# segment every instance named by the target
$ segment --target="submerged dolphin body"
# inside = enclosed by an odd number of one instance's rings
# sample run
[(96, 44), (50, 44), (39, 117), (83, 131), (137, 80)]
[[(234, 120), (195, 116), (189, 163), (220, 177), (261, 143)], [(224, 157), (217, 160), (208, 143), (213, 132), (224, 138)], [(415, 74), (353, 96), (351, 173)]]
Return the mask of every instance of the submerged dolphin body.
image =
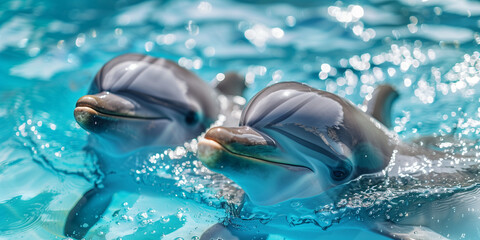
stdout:
[[(428, 159), (441, 159), (451, 157), (444, 153), (404, 144), (382, 124), (346, 100), (331, 93), (315, 89), (303, 84), (292, 82), (274, 84), (259, 92), (245, 107), (238, 127), (218, 127), (210, 129), (198, 146), (198, 157), (209, 169), (223, 174), (239, 184), (245, 192), (251, 202), (257, 205), (272, 205), (295, 199), (307, 199), (317, 196), (340, 197), (341, 187), (346, 185), (350, 181), (366, 174), (378, 174), (388, 167), (389, 177), (394, 177), (406, 169), (418, 169), (409, 167)], [(373, 231), (395, 239), (445, 239), (438, 232), (442, 232), (442, 227), (431, 220), (451, 216), (439, 200), (436, 205), (423, 206), (424, 212), (409, 207), (410, 215), (398, 224), (392, 224), (385, 219), (364, 220), (364, 224)], [(388, 90), (373, 97), (388, 102), (387, 104), (373, 103), (367, 105), (375, 107), (367, 111), (380, 120), (385, 121), (387, 114), (378, 114), (388, 109), (395, 94)], [(411, 172), (421, 182), (430, 180), (441, 175), (456, 174), (449, 166), (436, 168), (437, 172)], [(245, 235), (245, 233), (235, 233), (235, 230), (216, 225), (205, 233), (203, 239), (226, 236)], [(472, 207), (480, 207), (480, 201), (473, 201)], [(469, 170), (465, 173), (473, 176), (476, 172)], [(472, 199), (477, 199), (479, 195), (475, 192)], [(258, 227), (267, 231), (268, 226)], [(445, 200), (447, 205), (450, 200)]]
[[(115, 58), (105, 64), (96, 76), (87, 95), (80, 98), (77, 102), (74, 115), (79, 125), (91, 133), (87, 148), (92, 150), (98, 158), (98, 164), (102, 177), (94, 188), (85, 193), (68, 215), (64, 230), (66, 235), (75, 238), (82, 238), (99, 219), (110, 203), (113, 194), (120, 190), (144, 193), (157, 192), (163, 190), (154, 184), (139, 184), (133, 173), (139, 159), (146, 159), (145, 153), (142, 157), (134, 156), (146, 152), (159, 152), (171, 147), (179, 146), (201, 134), (222, 114), (227, 115), (227, 121), (235, 122), (235, 119), (228, 119), (229, 111), (238, 106), (229, 101), (219, 101), (234, 98), (232, 95), (241, 95), (245, 87), (243, 79), (235, 74), (227, 74), (216, 90), (189, 71), (168, 60), (137, 54), (126, 54)], [(224, 94), (221, 89), (230, 86), (230, 91)], [(169, 180), (162, 179), (158, 181), (164, 183)]]

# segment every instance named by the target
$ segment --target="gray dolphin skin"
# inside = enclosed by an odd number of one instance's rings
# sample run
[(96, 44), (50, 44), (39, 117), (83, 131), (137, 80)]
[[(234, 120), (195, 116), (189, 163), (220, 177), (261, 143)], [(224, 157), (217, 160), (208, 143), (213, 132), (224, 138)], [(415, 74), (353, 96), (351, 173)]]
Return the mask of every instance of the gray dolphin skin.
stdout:
[(159, 145), (164, 146), (177, 146), (197, 136), (209, 126), (218, 116), (220, 109), (216, 92), (203, 81), (191, 72), (168, 60), (137, 54), (126, 54), (115, 58), (104, 65), (95, 78), (87, 95), (80, 98), (77, 102), (74, 112), (75, 119), (85, 129), (95, 134), (98, 139), (102, 139), (101, 145), (114, 147), (117, 153), (128, 152), (141, 146)]
[[(199, 143), (199, 158), (208, 168), (221, 173), (237, 182), (246, 192), (252, 202), (262, 205), (269, 205), (295, 198), (305, 198), (317, 195), (333, 187), (365, 174), (379, 172), (387, 166), (393, 151), (398, 144), (398, 140), (381, 124), (345, 100), (331, 93), (314, 89), (300, 83), (288, 82), (273, 85), (263, 90), (254, 97), (243, 111), (239, 127), (219, 127), (210, 129), (205, 136), (205, 140)], [(269, 186), (268, 190), (258, 188), (256, 176)], [(242, 177), (247, 173), (251, 178)]]
[[(380, 174), (388, 168), (389, 177), (394, 177), (401, 173), (408, 174), (408, 166), (414, 166), (426, 159), (433, 160), (453, 157), (445, 153), (402, 143), (396, 134), (389, 131), (383, 124), (376, 120), (373, 113), (378, 113), (377, 118), (382, 121), (389, 120), (385, 116), (397, 94), (391, 87), (381, 87), (375, 92), (367, 110), (371, 115), (364, 112), (345, 99), (331, 93), (315, 89), (303, 84), (294, 82), (283, 82), (267, 87), (252, 98), (243, 111), (239, 126), (235, 127), (216, 127), (209, 130), (198, 146), (198, 158), (211, 170), (222, 174), (239, 184), (254, 205), (273, 205), (296, 199), (308, 199), (317, 196), (327, 196), (331, 199), (346, 183), (363, 175), (370, 174)], [(369, 221), (365, 220), (362, 226), (379, 234), (395, 239), (447, 239), (440, 234), (445, 228), (431, 220), (452, 215), (448, 210), (434, 211), (436, 204), (423, 212), (416, 210), (412, 205), (409, 217), (400, 224), (393, 224), (386, 220), (376, 219)], [(218, 224), (207, 231), (201, 239), (244, 235), (245, 233), (235, 233), (235, 228)], [(435, 172), (423, 173), (419, 170), (411, 170), (413, 174), (423, 181), (429, 182), (436, 176), (455, 174), (450, 167), (437, 167)], [(268, 229), (259, 223), (256, 229)], [(256, 235), (255, 238), (265, 238), (265, 235)], [(472, 170), (466, 174), (476, 174)], [(456, 180), (459, 175), (452, 175)], [(476, 201), (475, 208), (480, 202)]]
[[(65, 235), (78, 239), (84, 237), (90, 228), (97, 222), (109, 205), (115, 192), (120, 190), (143, 193), (161, 192), (161, 187), (138, 183), (133, 173), (138, 159), (143, 159), (147, 157), (134, 157), (142, 152), (160, 152), (171, 147), (180, 146), (204, 132), (218, 118), (219, 114), (226, 114), (229, 122), (227, 111), (218, 98), (229, 99), (233, 93), (241, 95), (245, 87), (244, 79), (233, 73), (227, 74), (216, 90), (191, 72), (168, 60), (137, 54), (126, 54), (114, 58), (103, 66), (96, 76), (87, 95), (78, 100), (74, 112), (74, 116), (79, 125), (90, 133), (87, 146), (98, 158), (97, 162), (101, 177), (100, 181), (96, 183), (94, 188), (85, 193), (68, 215), (64, 230)], [(169, 183), (167, 179), (159, 179), (158, 182)], [(222, 93), (222, 89), (229, 89), (229, 92)]]

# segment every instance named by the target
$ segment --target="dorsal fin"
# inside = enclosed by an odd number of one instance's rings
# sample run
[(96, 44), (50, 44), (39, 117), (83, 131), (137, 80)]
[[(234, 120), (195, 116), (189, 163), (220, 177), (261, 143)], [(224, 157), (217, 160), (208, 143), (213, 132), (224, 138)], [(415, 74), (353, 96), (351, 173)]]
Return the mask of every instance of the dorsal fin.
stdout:
[(215, 87), (219, 92), (225, 95), (240, 96), (242, 96), (244, 91), (246, 87), (245, 80), (245, 78), (237, 73), (233, 72), (227, 72), (229, 73), (225, 73), (225, 77), (223, 80), (219, 81), (217, 80)]
[(378, 85), (375, 89), (370, 100), (364, 102), (364, 104), (367, 108), (366, 113), (368, 114), (383, 124), (387, 127), (391, 127), (391, 108), (394, 102), (399, 96), (398, 92), (390, 85)]

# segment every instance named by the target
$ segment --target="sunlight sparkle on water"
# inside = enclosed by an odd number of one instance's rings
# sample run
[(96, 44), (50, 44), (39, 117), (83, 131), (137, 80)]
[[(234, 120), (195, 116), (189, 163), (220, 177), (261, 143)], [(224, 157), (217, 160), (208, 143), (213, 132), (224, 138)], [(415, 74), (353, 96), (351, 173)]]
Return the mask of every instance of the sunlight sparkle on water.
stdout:
[[(109, 9), (89, 0), (76, 4), (41, 1), (32, 5), (31, 1), (6, 1), (2, 15), (4, 21), (0, 26), (0, 60), (5, 71), (0, 86), (0, 120), (5, 128), (0, 129), (2, 142), (0, 171), (2, 179), (17, 179), (1, 186), (4, 192), (1, 207), (8, 207), (6, 222), (1, 225), (19, 224), (18, 229), (7, 229), (13, 238), (38, 238), (49, 239), (64, 234), (48, 226), (61, 226), (71, 205), (99, 179), (97, 161), (84, 150), (91, 135), (74, 122), (72, 114), (76, 99), (86, 92), (97, 71), (107, 61), (119, 54), (133, 52), (171, 59), (206, 80), (223, 81), (226, 72), (235, 71), (245, 76), (248, 87), (244, 97), (236, 96), (232, 101), (242, 105), (265, 86), (280, 81), (299, 81), (347, 98), (358, 106), (371, 98), (375, 87), (381, 84), (391, 84), (401, 93), (392, 110), (392, 134), (405, 141), (428, 135), (442, 141), (433, 148), (442, 150), (448, 156), (436, 162), (426, 158), (395, 169), (396, 149), (390, 160), (392, 164), (382, 172), (383, 177), (367, 176), (354, 180), (336, 200), (309, 207), (298, 200), (286, 204), (282, 210), (252, 206), (242, 201), (244, 192), (232, 181), (205, 168), (194, 154), (201, 136), (180, 146), (154, 151), (145, 156), (135, 155), (128, 159), (137, 163), (131, 173), (140, 185), (174, 182), (158, 188), (161, 194), (152, 196), (118, 193), (109, 215), (88, 237), (111, 239), (126, 238), (130, 239), (159, 238), (198, 239), (209, 221), (214, 223), (233, 218), (256, 219), (266, 224), (272, 220), (282, 221), (284, 229), (292, 230), (297, 225), (318, 227), (322, 233), (347, 219), (374, 218), (397, 222), (416, 214), (409, 206), (422, 207), (433, 201), (476, 191), (472, 183), (480, 182), (472, 167), (478, 163), (479, 145), (476, 140), (480, 130), (479, 86), (480, 79), (478, 3), (473, 1), (387, 1), (350, 4), (342, 1), (323, 3), (312, 1), (283, 1), (279, 3), (244, 1), (118, 1)], [(42, 217), (27, 213), (27, 223), (8, 220), (25, 214), (23, 205), (7, 205), (16, 198), (21, 204), (34, 203)], [(461, 218), (479, 211), (472, 208), (461, 210), (453, 201), (448, 207)], [(473, 239), (475, 233), (467, 231), (452, 234), (448, 228), (446, 237)], [(51, 200), (35, 200), (39, 191), (57, 195)], [(170, 207), (162, 209), (167, 201), (177, 201), (190, 207)], [(227, 118), (220, 114), (213, 126), (220, 126)], [(30, 190), (24, 181), (32, 181), (34, 186)], [(442, 222), (442, 218), (433, 218), (432, 223)], [(227, 103), (226, 98), (218, 97), (221, 104)], [(211, 215), (205, 214), (206, 208), (216, 213)], [(231, 115), (240, 116), (241, 111), (235, 110)], [(423, 147), (431, 143), (424, 141), (418, 144)], [(48, 218), (50, 224), (45, 224), (43, 217)], [(399, 178), (387, 176), (398, 173)]]

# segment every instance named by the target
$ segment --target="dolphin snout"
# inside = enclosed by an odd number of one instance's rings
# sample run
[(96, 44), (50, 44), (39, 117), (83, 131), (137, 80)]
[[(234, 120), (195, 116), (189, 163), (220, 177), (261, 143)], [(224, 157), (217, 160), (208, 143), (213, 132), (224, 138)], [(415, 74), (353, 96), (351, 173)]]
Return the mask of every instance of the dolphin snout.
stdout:
[(102, 113), (120, 116), (135, 116), (136, 112), (135, 111), (135, 105), (128, 99), (123, 96), (118, 95), (107, 92), (103, 92), (93, 95), (86, 95), (77, 100), (76, 107), (88, 107)]
[(77, 100), (76, 106), (74, 110), (74, 116), (78, 124), (83, 128), (89, 131), (97, 133), (104, 132), (109, 124), (120, 117), (135, 117), (135, 106), (129, 100), (117, 95), (106, 92), (101, 92), (96, 94), (83, 96)]
[[(272, 140), (253, 129), (249, 127), (216, 127), (207, 131), (203, 140), (200, 141), (198, 145), (198, 158), (209, 168), (218, 171), (240, 171), (240, 169), (249, 169), (251, 165), (259, 164), (258, 161), (276, 149)], [(266, 164), (263, 161), (261, 165)]]
[(245, 126), (242, 127), (216, 127), (209, 130), (204, 137), (207, 140), (213, 141), (226, 150), (235, 154), (253, 157), (266, 157), (277, 151), (276, 143), (268, 136), (255, 130), (255, 129)]
[(77, 100), (76, 107), (78, 107), (84, 105), (96, 106), (100, 104), (97, 97), (93, 95), (87, 95), (83, 96)]
[(272, 140), (249, 127), (215, 127), (206, 132), (205, 138), (217, 141), (219, 143), (224, 146), (236, 145), (251, 146), (257, 146), (262, 145), (260, 146), (274, 145)]

